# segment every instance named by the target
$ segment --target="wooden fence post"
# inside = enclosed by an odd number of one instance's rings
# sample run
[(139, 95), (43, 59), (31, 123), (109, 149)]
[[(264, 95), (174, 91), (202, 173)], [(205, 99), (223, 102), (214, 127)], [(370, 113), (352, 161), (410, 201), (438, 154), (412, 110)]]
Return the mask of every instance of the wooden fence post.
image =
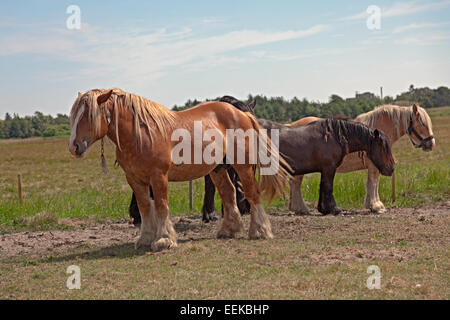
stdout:
[(193, 181), (189, 181), (189, 207), (192, 212), (193, 209)]
[(21, 174), (18, 174), (18, 186), (19, 202), (21, 203), (23, 202), (22, 189), (22, 183)]
[(392, 175), (392, 197), (394, 203), (396, 200), (396, 177), (395, 170)]

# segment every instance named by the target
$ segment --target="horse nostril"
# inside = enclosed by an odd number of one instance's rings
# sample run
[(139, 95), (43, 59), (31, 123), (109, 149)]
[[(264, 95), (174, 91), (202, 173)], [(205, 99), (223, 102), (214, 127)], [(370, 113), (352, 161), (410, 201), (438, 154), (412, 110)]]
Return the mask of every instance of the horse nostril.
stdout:
[(81, 147), (80, 143), (75, 143), (76, 150), (75, 151), (76, 154), (79, 155), (83, 152), (81, 152)]

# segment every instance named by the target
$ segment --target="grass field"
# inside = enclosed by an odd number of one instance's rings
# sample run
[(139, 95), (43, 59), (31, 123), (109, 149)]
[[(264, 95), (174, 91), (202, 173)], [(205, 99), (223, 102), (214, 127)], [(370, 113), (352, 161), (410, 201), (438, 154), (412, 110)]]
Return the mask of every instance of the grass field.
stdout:
[[(397, 202), (391, 202), (391, 178), (381, 177), (380, 196), (385, 205), (392, 208), (386, 215), (372, 215), (363, 210), (365, 171), (337, 175), (335, 182), (335, 197), (339, 206), (349, 210), (345, 216), (329, 217), (312, 216), (298, 217), (286, 214), (286, 200), (277, 200), (266, 210), (270, 213), (276, 239), (271, 241), (247, 241), (244, 233), (239, 240), (220, 241), (214, 238), (217, 224), (206, 225), (193, 218), (176, 220), (180, 240), (178, 249), (156, 254), (133, 250), (132, 238), (137, 230), (127, 229), (128, 209), (131, 192), (122, 171), (113, 167), (115, 158), (112, 144), (105, 147), (110, 174), (104, 175), (101, 170), (99, 143), (84, 160), (75, 159), (67, 152), (67, 139), (51, 140), (34, 139), (0, 141), (0, 235), (0, 252), (6, 242), (26, 247), (22, 237), (37, 237), (45, 230), (61, 230), (61, 243), (47, 250), (0, 256), (0, 298), (241, 298), (431, 298), (450, 299), (449, 227), (450, 173), (450, 108), (430, 109), (437, 146), (433, 152), (427, 153), (413, 148), (406, 136), (393, 147), (397, 161)], [(170, 211), (175, 216), (199, 216), (203, 194), (203, 180), (194, 181), (194, 211), (188, 212), (188, 183), (170, 183)], [(92, 239), (101, 238), (103, 227), (119, 233), (107, 244), (89, 240), (73, 246), (69, 239), (99, 225), (103, 226)], [(72, 264), (80, 265), (83, 274), (82, 290), (69, 291), (65, 288), (66, 268)], [(383, 273), (382, 291), (365, 289), (366, 269), (371, 264), (379, 265)], [(303, 197), (314, 206), (318, 199), (319, 175), (306, 176), (303, 186)], [(17, 176), (20, 172), (23, 180), (23, 204), (18, 203)], [(119, 229), (111, 226), (111, 222), (122, 222)], [(42, 237), (52, 237), (58, 234), (42, 233)], [(20, 239), (11, 233), (21, 232)]]

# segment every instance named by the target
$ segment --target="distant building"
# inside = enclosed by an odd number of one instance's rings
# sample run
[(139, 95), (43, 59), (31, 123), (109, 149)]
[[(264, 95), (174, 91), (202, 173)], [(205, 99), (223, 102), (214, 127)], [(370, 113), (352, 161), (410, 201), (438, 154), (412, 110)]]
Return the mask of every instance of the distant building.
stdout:
[(362, 94), (356, 93), (356, 99), (373, 99), (375, 98), (375, 94), (368, 92), (364, 92), (366, 93), (360, 93)]
[(375, 94), (371, 93), (372, 92), (367, 92), (361, 93), (355, 92), (355, 97), (353, 98), (347, 98), (346, 101), (352, 101), (358, 99), (367, 99), (367, 100), (376, 98)]

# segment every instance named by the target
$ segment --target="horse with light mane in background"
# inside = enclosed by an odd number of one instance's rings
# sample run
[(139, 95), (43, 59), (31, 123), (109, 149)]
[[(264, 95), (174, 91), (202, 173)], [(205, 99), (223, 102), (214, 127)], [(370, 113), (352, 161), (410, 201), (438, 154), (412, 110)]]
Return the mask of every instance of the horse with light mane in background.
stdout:
[[(190, 181), (209, 174), (218, 190), (224, 206), (224, 218), (217, 236), (221, 238), (233, 237), (244, 228), (236, 205), (235, 190), (225, 169), (217, 168), (221, 163), (208, 163), (201, 157), (200, 163), (195, 161), (196, 152), (195, 138), (188, 142), (191, 152), (190, 163), (173, 163), (173, 152), (182, 137), (175, 134), (176, 130), (182, 128), (195, 137), (194, 126), (199, 122), (204, 133), (210, 129), (221, 136), (223, 154), (239, 176), (247, 199), (251, 206), (251, 219), (249, 231), (249, 239), (272, 238), (271, 225), (262, 205), (261, 193), (266, 194), (270, 200), (275, 194), (282, 195), (290, 176), (288, 171), (289, 166), (282, 158), (278, 157), (278, 151), (261, 129), (253, 115), (243, 112), (226, 102), (206, 102), (184, 111), (174, 112), (156, 103), (136, 95), (117, 89), (108, 90), (94, 89), (82, 94), (80, 92), (71, 110), (71, 133), (68, 150), (76, 157), (83, 157), (91, 145), (107, 136), (116, 146), (116, 156), (119, 166), (124, 170), (127, 180), (135, 194), (142, 221), (139, 237), (136, 242), (136, 247), (150, 246), (152, 250), (157, 251), (177, 246), (176, 234), (169, 216), (168, 181)], [(266, 154), (278, 169), (273, 175), (261, 175), (260, 184), (255, 179), (253, 165), (249, 160), (253, 151), (250, 142), (246, 138), (244, 145), (238, 145), (236, 140), (230, 141), (222, 139), (226, 136), (227, 129), (253, 131), (257, 137), (259, 151)], [(214, 141), (201, 140), (200, 147), (203, 156), (205, 150)], [(244, 153), (246, 163), (238, 163), (238, 150)], [(228, 158), (228, 148), (234, 149), (233, 158)], [(149, 186), (153, 189), (154, 201), (149, 198)], [(256, 158), (258, 167), (262, 166), (259, 152)]]
[[(417, 148), (422, 148), (423, 151), (431, 151), (435, 145), (435, 140), (433, 134), (431, 119), (425, 110), (415, 103), (412, 107), (402, 107), (394, 105), (386, 105), (380, 106), (372, 111), (359, 115), (354, 121), (362, 123), (382, 131), (386, 133), (392, 145), (407, 133), (413, 146)], [(345, 173), (354, 171), (368, 169), (368, 177), (365, 186), (366, 193), (364, 203), (366, 208), (376, 213), (382, 213), (386, 211), (383, 203), (381, 202), (378, 191), (379, 181), (379, 171), (373, 163), (368, 159), (366, 154), (351, 153), (346, 155), (342, 163), (337, 169), (337, 173)], [(309, 214), (309, 210), (303, 199), (301, 191), (301, 186), (303, 179), (303, 175), (299, 175), (291, 179), (289, 209), (298, 214)], [(304, 117), (288, 125), (292, 127), (304, 126), (322, 119), (315, 117)]]

